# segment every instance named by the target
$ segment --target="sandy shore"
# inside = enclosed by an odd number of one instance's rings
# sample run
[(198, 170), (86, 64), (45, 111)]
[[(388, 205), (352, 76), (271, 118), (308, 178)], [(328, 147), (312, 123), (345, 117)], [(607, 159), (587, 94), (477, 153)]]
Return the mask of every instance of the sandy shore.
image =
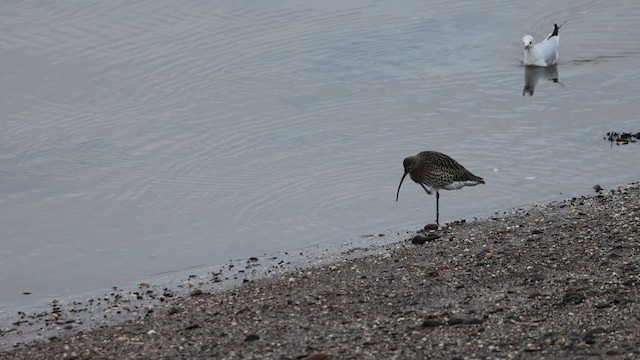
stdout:
[(247, 283), (235, 289), (214, 293), (196, 291), (190, 296), (167, 299), (153, 311), (124, 323), (20, 345), (0, 353), (0, 359), (120, 359), (129, 358), (152, 359), (308, 359), (515, 358), (640, 358), (640, 185), (636, 183), (613, 190), (604, 190), (597, 194), (505, 212), (492, 218), (458, 224), (423, 235), (426, 243), (418, 246), (409, 241), (389, 245), (372, 255)]

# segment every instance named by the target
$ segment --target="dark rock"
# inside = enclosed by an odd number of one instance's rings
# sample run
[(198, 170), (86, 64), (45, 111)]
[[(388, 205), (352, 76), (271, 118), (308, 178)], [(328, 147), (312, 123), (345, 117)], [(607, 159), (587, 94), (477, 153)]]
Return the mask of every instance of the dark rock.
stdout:
[(459, 325), (464, 323), (464, 319), (455, 317), (448, 319), (448, 325)]
[(254, 334), (250, 334), (245, 338), (245, 342), (250, 342), (255, 341), (260, 339), (260, 337), (258, 335)]
[(435, 319), (427, 319), (422, 323), (422, 327), (425, 328), (431, 328), (441, 326), (444, 324), (440, 321)]
[(600, 303), (595, 305), (594, 307), (597, 309), (601, 309), (608, 308), (612, 307), (613, 304), (610, 302), (603, 302), (605, 303)]
[(597, 184), (592, 188), (596, 191), (594, 192), (599, 192), (603, 190), (603, 188), (598, 184)]
[(435, 224), (431, 223), (433, 224), (428, 224), (424, 226), (424, 230), (426, 231), (429, 231), (438, 230), (439, 226), (436, 224)]
[(440, 236), (434, 233), (430, 233), (426, 235), (427, 241), (432, 241), (437, 239), (441, 237)]
[(329, 358), (327, 354), (321, 352), (317, 352), (315, 353), (310, 354), (307, 356), (303, 358), (306, 360), (326, 360)]
[(583, 294), (576, 292), (569, 292), (564, 295), (562, 302), (566, 304), (569, 303), (578, 304), (582, 303), (585, 299), (586, 298)]
[(411, 243), (415, 245), (423, 245), (426, 241), (427, 243), (427, 237), (420, 235), (416, 235), (412, 238), (411, 239)]
[(190, 296), (192, 296), (193, 297), (202, 295), (203, 293), (201, 289), (195, 289), (190, 292)]
[(615, 296), (612, 300), (611, 302), (616, 305), (620, 306), (624, 306), (628, 304), (629, 302), (630, 301), (626, 299), (621, 296)]
[(542, 347), (538, 347), (540, 346), (536, 347), (528, 347), (523, 350), (525, 352), (535, 352), (542, 351)]
[(534, 235), (541, 234), (543, 233), (543, 230), (537, 229), (533, 229), (531, 233)]
[(594, 328), (586, 332), (585, 336), (592, 336), (597, 334), (606, 333), (607, 331), (607, 330), (601, 327), (596, 327), (598, 328)]
[(174, 306), (175, 307), (171, 307), (167, 310), (167, 314), (172, 315), (173, 315), (180, 312), (180, 310), (179, 308)]
[(196, 329), (200, 327), (199, 325), (195, 323), (190, 323), (192, 324), (188, 324), (184, 329), (187, 330), (191, 330)]
[(596, 328), (588, 331), (584, 334), (584, 342), (589, 345), (592, 345), (596, 343), (596, 335), (608, 332), (605, 329), (601, 328)]
[(467, 324), (471, 325), (476, 324), (481, 324), (485, 321), (484, 319), (476, 318), (469, 318), (464, 320), (463, 324)]
[(417, 245), (422, 245), (426, 242), (429, 242), (437, 239), (441, 237), (440, 236), (436, 234), (432, 233), (428, 233), (425, 237), (425, 235), (416, 235), (412, 238), (411, 239), (411, 243)]

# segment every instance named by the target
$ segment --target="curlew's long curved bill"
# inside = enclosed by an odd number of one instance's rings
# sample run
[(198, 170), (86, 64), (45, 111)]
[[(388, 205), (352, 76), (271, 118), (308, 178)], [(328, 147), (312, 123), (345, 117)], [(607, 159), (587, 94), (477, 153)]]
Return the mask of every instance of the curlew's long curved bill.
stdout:
[(396, 201), (398, 201), (399, 193), (401, 186), (402, 183), (404, 179), (408, 173), (406, 172), (405, 172), (401, 179), (400, 183), (398, 187), (396, 199)]

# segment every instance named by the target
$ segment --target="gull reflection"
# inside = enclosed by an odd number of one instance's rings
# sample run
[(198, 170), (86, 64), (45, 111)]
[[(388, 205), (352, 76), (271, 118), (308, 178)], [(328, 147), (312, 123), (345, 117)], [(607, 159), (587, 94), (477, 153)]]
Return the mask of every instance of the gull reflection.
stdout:
[(559, 84), (563, 87), (563, 84), (559, 82), (558, 70), (557, 65), (547, 66), (549, 67), (529, 66), (524, 66), (525, 70), (524, 74), (525, 82), (522, 95), (528, 94), (531, 96), (533, 96), (535, 88), (538, 82), (540, 77), (554, 82)]

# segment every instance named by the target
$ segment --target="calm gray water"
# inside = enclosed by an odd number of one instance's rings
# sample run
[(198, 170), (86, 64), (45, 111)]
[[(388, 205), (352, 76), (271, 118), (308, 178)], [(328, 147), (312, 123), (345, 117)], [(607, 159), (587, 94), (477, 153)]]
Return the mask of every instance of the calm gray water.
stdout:
[[(403, 3), (363, 1), (107, 1), (0, 1), (0, 311), (136, 281), (152, 281), (157, 274), (191, 272), (240, 258), (314, 245), (336, 243), (364, 234), (391, 233), (416, 228), (435, 220), (435, 199), (411, 182), (405, 182), (397, 204), (394, 195), (403, 170), (402, 159), (425, 149), (446, 152), (485, 180), (487, 185), (441, 194), (441, 221), (486, 216), (513, 207), (590, 192), (594, 184), (610, 187), (638, 179), (639, 144), (612, 147), (602, 138), (607, 131), (640, 131), (639, 111), (640, 77), (640, 1), (495, 2), (414, 0)], [(522, 36), (529, 33), (539, 40), (565, 19), (569, 21), (562, 29), (557, 84), (541, 73), (533, 96), (523, 96)]]

